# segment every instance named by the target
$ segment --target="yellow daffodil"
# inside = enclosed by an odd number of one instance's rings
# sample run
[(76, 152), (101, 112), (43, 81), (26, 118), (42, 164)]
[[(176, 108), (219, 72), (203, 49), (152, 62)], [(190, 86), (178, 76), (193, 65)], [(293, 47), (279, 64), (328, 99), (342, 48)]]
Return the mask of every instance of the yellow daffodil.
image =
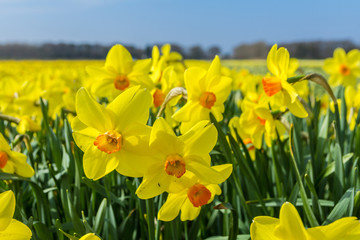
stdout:
[(186, 172), (190, 171), (195, 174), (203, 181), (214, 184), (218, 184), (226, 180), (222, 174), (210, 167), (210, 158), (209, 153), (215, 145), (217, 140), (217, 129), (207, 120), (201, 121), (183, 135), (179, 137), (176, 136), (171, 128), (163, 118), (159, 118), (155, 122), (151, 132), (150, 141), (150, 145), (155, 151), (153, 163), (144, 174), (143, 180), (136, 193), (139, 197), (144, 199), (151, 198), (165, 191), (170, 192), (178, 192), (177, 182)]
[(350, 51), (346, 54), (345, 50), (341, 48), (338, 48), (334, 50), (333, 58), (328, 58), (325, 60), (323, 68), (330, 76), (329, 80), (330, 84), (335, 85), (354, 86), (356, 85), (356, 78), (360, 76), (360, 52), (357, 48)]
[(146, 125), (149, 113), (149, 108), (151, 104), (151, 96), (148, 91), (137, 86), (129, 89), (125, 91), (106, 107), (102, 106), (93, 99), (85, 88), (79, 89), (76, 98), (76, 107), (77, 117), (73, 119), (72, 124), (73, 134), (76, 144), (84, 151), (83, 164), (85, 173), (88, 178), (96, 180), (104, 176), (115, 169), (122, 175), (134, 177), (141, 177), (149, 164), (148, 140), (151, 128)]
[(177, 121), (182, 122), (181, 131), (185, 132), (193, 126), (197, 122), (201, 120), (208, 120), (210, 112), (214, 115), (217, 121), (221, 121), (223, 117), (222, 114), (224, 111), (224, 103), (228, 97), (231, 91), (231, 86), (232, 78), (221, 76), (221, 66), (219, 57), (217, 55), (207, 71), (199, 67), (192, 67), (186, 70), (184, 78), (188, 95), (186, 104), (172, 116)]
[(289, 76), (289, 53), (286, 49), (282, 47), (278, 49), (276, 43), (271, 49), (267, 57), (267, 66), (272, 75), (267, 75), (262, 79), (262, 83), (265, 94), (270, 98), (270, 102), (272, 107), (274, 106), (279, 107), (283, 112), (287, 106), (291, 112), (298, 117), (304, 118), (308, 116), (308, 114), (301, 103), (298, 98), (298, 94), (293, 86), (286, 81)]
[(279, 219), (266, 216), (255, 217), (251, 226), (250, 231), (252, 240), (288, 240), (292, 239), (301, 240), (340, 240), (338, 239), (347, 240), (351, 240), (360, 239), (360, 222), (354, 217), (346, 217), (338, 220), (328, 225), (305, 229), (300, 217), (295, 207), (291, 203), (287, 202), (282, 205), (280, 212)]
[(260, 105), (253, 108), (245, 110), (242, 114), (239, 119), (239, 124), (242, 128), (245, 133), (250, 136), (250, 140), (257, 149), (261, 148), (262, 144), (263, 134), (266, 143), (270, 148), (271, 144), (271, 140), (276, 137), (276, 128), (281, 136), (285, 132), (285, 128), (280, 121), (274, 118), (270, 110), (263, 106)]
[[(191, 172), (187, 171), (184, 175), (179, 181), (179, 185), (183, 186), (181, 190), (175, 193), (169, 193), (166, 201), (159, 211), (158, 214), (158, 219), (164, 221), (170, 221), (177, 217), (177, 216), (181, 210), (181, 221), (194, 220), (199, 214), (202, 206), (207, 204), (213, 201), (215, 195), (220, 195), (221, 191), (220, 187), (216, 184), (210, 184), (206, 182), (201, 181), (198, 177)], [(222, 175), (224, 180), (228, 178), (232, 172), (232, 164), (225, 164), (223, 165), (213, 166), (212, 169), (217, 171)]]
[(161, 51), (162, 55), (160, 57), (160, 52), (158, 47), (155, 45), (152, 50), (152, 62), (151, 71), (150, 69), (151, 74), (150, 75), (154, 83), (157, 84), (163, 80), (161, 80), (163, 72), (163, 71), (166, 67), (171, 66), (175, 67), (176, 70), (182, 73), (183, 73), (184, 69), (181, 63), (182, 57), (178, 52), (171, 52), (171, 45), (169, 44), (165, 44), (161, 47)]
[(100, 238), (93, 233), (89, 233), (85, 235), (80, 238), (79, 240), (101, 240)]
[(28, 178), (33, 176), (34, 175), (34, 171), (32, 167), (26, 162), (27, 157), (23, 154), (18, 152), (12, 151), (8, 143), (2, 134), (0, 132), (0, 171), (7, 173), (14, 174), (16, 174), (20, 176)]
[(110, 50), (106, 58), (105, 65), (102, 67), (90, 66), (86, 69), (90, 76), (94, 77), (95, 79), (92, 86), (92, 90), (97, 96), (106, 97), (113, 99), (125, 90), (130, 87), (139, 85), (150, 90), (154, 87), (149, 75), (151, 64), (151, 59), (148, 59), (133, 61), (132, 57), (128, 50), (121, 45), (115, 45)]
[(348, 121), (350, 126), (349, 126), (351, 130), (354, 130), (358, 113), (358, 112), (360, 108), (360, 85), (359, 83), (356, 90), (353, 86), (347, 86), (345, 90), (345, 99), (348, 110)]
[(16, 200), (15, 202), (15, 196), (13, 192), (9, 190), (0, 194), (0, 239), (13, 240), (27, 240), (31, 239), (32, 233), (30, 229), (24, 224), (14, 219), (13, 220), (13, 216), (15, 211)]

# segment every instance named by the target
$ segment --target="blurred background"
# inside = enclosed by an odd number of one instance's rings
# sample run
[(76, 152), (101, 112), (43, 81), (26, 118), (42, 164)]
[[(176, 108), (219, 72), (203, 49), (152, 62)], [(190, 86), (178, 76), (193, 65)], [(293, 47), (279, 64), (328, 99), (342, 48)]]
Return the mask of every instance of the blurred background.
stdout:
[(172, 44), (172, 49), (181, 53), (185, 58), (198, 59), (212, 59), (216, 54), (225, 59), (258, 59), (265, 58), (270, 47), (275, 43), (288, 48), (292, 57), (303, 59), (321, 59), (332, 56), (333, 51), (337, 46), (348, 50), (360, 47), (359, 15), (360, 1), (351, 0), (342, 2), (330, 0), (326, 1), (285, 1), (281, 0), (263, 1), (246, 1), (184, 0), (180, 1), (158, 0), (67, 0), (58, 1), (37, 0), (0, 0), (0, 59), (103, 59), (112, 45), (118, 43), (124, 44), (135, 58), (151, 57), (152, 45)]

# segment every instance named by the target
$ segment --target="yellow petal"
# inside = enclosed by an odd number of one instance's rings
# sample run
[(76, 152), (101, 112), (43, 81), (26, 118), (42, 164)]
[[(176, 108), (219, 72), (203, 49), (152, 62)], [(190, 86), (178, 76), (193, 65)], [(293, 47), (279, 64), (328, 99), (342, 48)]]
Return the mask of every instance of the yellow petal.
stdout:
[(279, 219), (280, 219), (280, 223), (276, 228), (274, 233), (278, 238), (283, 239), (290, 239), (305, 240), (307, 239), (307, 235), (304, 226), (298, 213), (296, 209), (291, 203), (287, 202), (285, 202), (282, 206), (280, 210), (280, 214)]
[(106, 110), (105, 107), (96, 102), (90, 95), (88, 91), (84, 88), (80, 88), (77, 93), (76, 98), (76, 108), (77, 116), (81, 122), (88, 126), (98, 130), (101, 132), (105, 132), (110, 129), (113, 129), (113, 124), (111, 118), (109, 114)]
[[(158, 118), (155, 122), (152, 128), (150, 139), (149, 143), (151, 147), (156, 148), (156, 150), (166, 155), (168, 154), (172, 154), (182, 152), (184, 145), (183, 141), (180, 140), (180, 138), (177, 138), (171, 127), (168, 124), (163, 118)], [(165, 143), (166, 144), (166, 148), (164, 148)]]
[(194, 126), (187, 132), (180, 137), (179, 138), (185, 143), (185, 147), (184, 151), (186, 155), (199, 155), (208, 154), (212, 150), (216, 143), (218, 134), (216, 129), (214, 125), (206, 120), (204, 120), (199, 122)]
[(184, 202), (187, 198), (187, 188), (182, 191), (177, 193), (170, 193), (168, 196), (166, 201), (160, 209), (158, 213), (158, 219), (162, 221), (171, 221), (176, 218), (179, 213), (180, 209)]
[(340, 63), (345, 63), (346, 61), (346, 53), (344, 49), (340, 48), (336, 48), (334, 51), (334, 56), (335, 60), (339, 62)]
[(85, 235), (80, 238), (79, 240), (101, 240), (100, 238), (93, 233), (89, 233)]
[(184, 76), (185, 87), (187, 90), (188, 95), (188, 99), (191, 100), (198, 98), (203, 91), (205, 91), (204, 86), (203, 86), (207, 72), (207, 71), (199, 67), (190, 67), (185, 71)]
[(137, 86), (126, 90), (112, 101), (107, 107), (106, 109), (111, 111), (116, 116), (114, 122), (115, 128), (121, 132), (128, 127), (134, 122), (138, 122), (146, 125), (149, 115), (149, 109), (152, 103), (152, 98), (150, 94), (147, 90), (143, 89), (138, 89), (141, 87)]
[(293, 114), (297, 117), (301, 118), (305, 118), (308, 117), (308, 114), (301, 102), (297, 99), (294, 103), (291, 103), (287, 105), (287, 106), (292, 114)]
[(128, 50), (124, 47), (122, 45), (116, 44), (118, 45), (113, 46), (109, 51), (106, 58), (105, 67), (106, 69), (120, 74), (126, 74), (130, 72), (132, 67), (133, 61), (132, 57)]
[(276, 227), (279, 223), (279, 219), (274, 218), (266, 216), (261, 216), (259, 217), (255, 217), (250, 227), (250, 231), (251, 239), (256, 240), (278, 240), (278, 238), (274, 236), (274, 231)]
[(221, 75), (221, 65), (219, 56), (216, 55), (211, 64), (208, 70), (206, 77), (208, 84), (212, 80), (214, 76)]
[(185, 105), (172, 115), (172, 118), (177, 121), (181, 122), (183, 121), (185, 122), (190, 121), (191, 118), (193, 113), (197, 111), (193, 110), (196, 108), (199, 109), (200, 107), (201, 106), (197, 103), (190, 100), (188, 100), (188, 101)]
[[(123, 175), (131, 177), (143, 177), (145, 173), (148, 169), (150, 165), (155, 160), (153, 160), (151, 155), (142, 155), (136, 152), (125, 151), (125, 146), (122, 152), (121, 149), (118, 153), (119, 155), (118, 160), (119, 158), (119, 163), (116, 169), (117, 172)], [(141, 148), (140, 146), (139, 149)]]
[(4, 231), (9, 225), (12, 219), (15, 209), (15, 197), (14, 193), (10, 190), (0, 194), (0, 231)]
[(140, 185), (136, 191), (137, 196), (142, 199), (148, 199), (156, 196), (161, 194), (162, 193), (167, 190), (172, 177), (166, 174), (164, 170), (164, 166), (160, 164), (155, 164), (149, 167), (148, 171), (146, 171), (142, 181)]
[(78, 117), (76, 117), (72, 120), (71, 125), (74, 139), (77, 145), (81, 150), (85, 152), (85, 150), (89, 147), (93, 145), (96, 138), (100, 133), (99, 131), (93, 128), (89, 127), (88, 127), (83, 123), (80, 121)]
[(32, 235), (32, 233), (30, 229), (24, 224), (14, 219), (13, 218), (9, 225), (4, 231), (0, 231), (0, 239), (13, 240), (30, 240)]
[(276, 62), (277, 48), (277, 44), (274, 44), (270, 50), (267, 57), (267, 66), (269, 70), (273, 75), (278, 76), (279, 76), (279, 71)]
[(201, 210), (201, 207), (194, 207), (193, 205), (187, 197), (186, 199), (181, 207), (181, 221), (192, 220), (194, 220), (199, 214)]
[(214, 184), (219, 184), (225, 181), (227, 179), (221, 173), (210, 167), (210, 165), (206, 165), (203, 161), (196, 156), (189, 156), (185, 158), (186, 164), (186, 169), (194, 173), (201, 181)]
[(121, 150), (118, 152), (110, 154), (104, 152), (100, 150), (95, 146), (90, 146), (85, 152), (83, 158), (83, 166), (86, 177), (90, 179), (97, 180), (103, 177), (115, 169), (118, 165), (119, 161), (123, 161), (122, 160), (119, 156), (119, 152), (121, 152)]
[(11, 152), (10, 147), (10, 146), (2, 134), (1, 132), (0, 135), (0, 150), (8, 153), (10, 150)]

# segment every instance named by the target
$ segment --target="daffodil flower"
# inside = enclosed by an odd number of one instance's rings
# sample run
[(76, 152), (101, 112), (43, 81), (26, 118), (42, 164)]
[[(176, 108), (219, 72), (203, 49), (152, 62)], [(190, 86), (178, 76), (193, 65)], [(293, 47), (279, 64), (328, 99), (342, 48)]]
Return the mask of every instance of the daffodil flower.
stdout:
[(0, 132), (0, 171), (3, 172), (12, 174), (16, 174), (23, 177), (29, 178), (33, 176), (34, 174), (34, 170), (26, 161), (27, 157), (23, 154), (18, 152), (12, 151), (8, 143), (2, 134)]
[(176, 192), (179, 190), (177, 182), (186, 172), (190, 171), (198, 176), (202, 180), (211, 183), (217, 184), (222, 182), (226, 179), (219, 172), (210, 167), (210, 158), (209, 153), (215, 145), (217, 140), (217, 129), (207, 120), (201, 121), (182, 136), (177, 137), (171, 128), (163, 118), (158, 118), (154, 124), (151, 132), (150, 141), (150, 147), (154, 149), (154, 157), (153, 164), (147, 170), (144, 175), (143, 180), (136, 193), (139, 197), (144, 199), (151, 198), (165, 191), (170, 192)]
[(333, 85), (339, 85), (341, 84), (345, 86), (356, 86), (356, 80), (360, 75), (360, 52), (357, 48), (350, 51), (346, 54), (345, 50), (341, 48), (338, 48), (334, 50), (333, 58), (327, 58), (324, 63), (323, 69), (330, 74), (329, 82)]
[(271, 106), (278, 106), (283, 112), (286, 107), (289, 108), (290, 112), (296, 116), (302, 118), (308, 117), (308, 114), (301, 103), (298, 98), (298, 94), (293, 86), (286, 81), (289, 76), (289, 53), (286, 49), (282, 47), (278, 49), (276, 43), (271, 49), (267, 57), (267, 66), (272, 75), (268, 75), (263, 78), (262, 81), (263, 88), (265, 93), (270, 99)]
[(15, 206), (16, 202), (15, 200), (15, 196), (13, 192), (9, 190), (0, 194), (0, 239), (13, 240), (26, 240), (31, 239), (32, 233), (30, 229), (24, 224), (14, 219), (13, 220), (13, 216), (15, 211)]
[[(210, 184), (206, 182), (202, 181), (194, 174), (190, 172), (186, 172), (183, 178), (181, 178), (179, 184), (181, 184), (182, 188), (181, 190), (175, 193), (169, 193), (166, 201), (161, 208), (158, 213), (158, 219), (164, 221), (170, 221), (177, 217), (177, 216), (181, 210), (181, 221), (194, 220), (199, 214), (202, 206), (207, 204), (213, 201), (215, 195), (220, 195), (221, 191), (220, 187), (216, 184)], [(232, 164), (222, 164), (224, 165), (213, 166), (212, 169), (220, 173), (223, 177), (224, 181), (229, 177), (232, 172)]]
[(129, 89), (125, 91), (106, 107), (98, 103), (93, 99), (85, 88), (79, 89), (76, 98), (76, 107), (77, 115), (72, 122), (73, 135), (76, 143), (84, 152), (83, 163), (85, 174), (88, 178), (96, 180), (104, 176), (115, 169), (122, 175), (134, 177), (141, 177), (149, 164), (148, 140), (151, 128), (146, 125), (148, 119), (149, 109), (151, 102), (151, 96), (148, 91), (137, 86)]
[(271, 148), (271, 140), (276, 137), (276, 128), (281, 136), (286, 131), (284, 127), (281, 122), (273, 117), (269, 109), (263, 106), (259, 105), (251, 109), (246, 109), (242, 114), (239, 119), (239, 124), (242, 128), (245, 133), (250, 136), (250, 141), (257, 149), (261, 148), (262, 144), (263, 134), (266, 144)]
[(106, 97), (113, 99), (125, 90), (130, 87), (139, 85), (150, 90), (154, 87), (149, 75), (151, 64), (151, 59), (148, 59), (133, 61), (132, 56), (126, 48), (119, 44), (112, 47), (107, 55), (104, 67), (89, 66), (86, 69), (90, 76), (96, 78), (92, 86), (92, 90), (97, 96)]
[(340, 240), (338, 239), (351, 240), (360, 239), (360, 222), (354, 217), (348, 217), (342, 218), (328, 225), (305, 229), (300, 217), (295, 207), (291, 203), (287, 202), (282, 205), (280, 212), (279, 219), (266, 216), (255, 217), (251, 226), (250, 231), (252, 240), (288, 240), (292, 239), (303, 240)]
[(221, 121), (223, 117), (222, 113), (224, 112), (224, 103), (228, 97), (231, 91), (231, 87), (232, 79), (221, 75), (221, 66), (219, 57), (217, 55), (207, 71), (199, 67), (192, 67), (187, 69), (184, 76), (185, 84), (188, 94), (187, 99), (188, 99), (186, 104), (171, 117), (177, 121), (182, 122), (181, 129), (182, 132), (186, 132), (190, 128), (199, 121), (204, 120), (208, 120), (210, 112), (214, 115), (217, 121)]

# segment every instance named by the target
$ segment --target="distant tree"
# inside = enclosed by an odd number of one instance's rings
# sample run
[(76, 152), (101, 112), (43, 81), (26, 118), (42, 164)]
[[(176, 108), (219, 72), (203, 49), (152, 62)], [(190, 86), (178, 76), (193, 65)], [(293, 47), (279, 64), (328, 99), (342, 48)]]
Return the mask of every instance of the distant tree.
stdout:
[(255, 42), (257, 43), (249, 44), (243, 44), (236, 47), (233, 51), (233, 58), (238, 59), (248, 59), (265, 58), (267, 55), (268, 50), (269, 52), (269, 46), (264, 42)]
[(216, 55), (220, 55), (221, 53), (221, 48), (218, 46), (213, 46), (209, 48), (208, 51), (207, 55), (208, 59), (213, 59)]
[(204, 51), (201, 46), (197, 45), (192, 47), (189, 50), (188, 58), (193, 59), (205, 59), (206, 57), (206, 55)]

